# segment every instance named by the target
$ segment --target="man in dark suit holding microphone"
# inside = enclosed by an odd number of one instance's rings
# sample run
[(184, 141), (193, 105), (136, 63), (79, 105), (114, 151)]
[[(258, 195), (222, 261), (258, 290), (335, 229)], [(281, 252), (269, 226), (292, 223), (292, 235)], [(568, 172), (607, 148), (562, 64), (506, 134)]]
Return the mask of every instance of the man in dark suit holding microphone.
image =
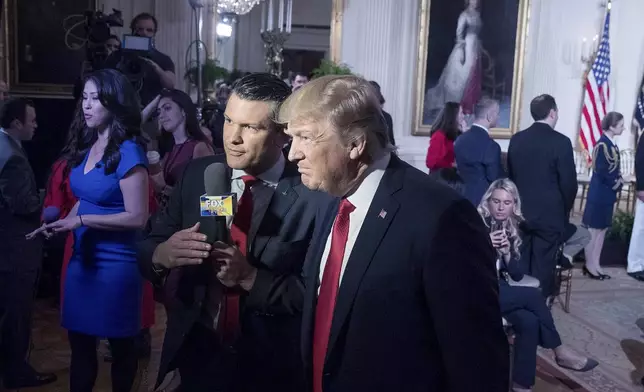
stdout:
[(470, 202), (393, 155), (376, 92), (367, 81), (355, 76), (327, 76), (312, 80), (286, 100), (280, 110), (278, 122), (288, 125), (287, 132), (293, 139), (288, 159), (297, 163), (304, 185), (311, 189), (324, 191), (338, 198), (329, 207), (320, 209), (312, 244), (307, 257), (302, 339), (307, 390), (318, 392), (392, 391), (495, 392), (508, 390), (509, 369), (508, 346), (502, 327), (495, 262), (496, 257), (483, 222)]
[[(224, 141), (226, 154), (195, 160), (187, 167), (179, 184), (175, 187), (166, 210), (151, 222), (151, 228), (140, 248), (140, 268), (149, 280), (174, 292), (168, 306), (170, 311), (157, 384), (161, 382), (168, 371), (178, 367), (184, 391), (301, 391), (303, 387), (299, 341), (303, 295), (302, 267), (314, 227), (314, 199), (321, 196), (303, 187), (296, 166), (287, 162), (281, 148), (287, 140), (282, 127), (272, 121), (276, 108), (290, 93), (290, 88), (278, 78), (269, 74), (249, 74), (235, 84), (225, 112)], [(200, 197), (206, 193), (235, 193), (238, 201), (235, 217), (213, 217), (200, 210)]]

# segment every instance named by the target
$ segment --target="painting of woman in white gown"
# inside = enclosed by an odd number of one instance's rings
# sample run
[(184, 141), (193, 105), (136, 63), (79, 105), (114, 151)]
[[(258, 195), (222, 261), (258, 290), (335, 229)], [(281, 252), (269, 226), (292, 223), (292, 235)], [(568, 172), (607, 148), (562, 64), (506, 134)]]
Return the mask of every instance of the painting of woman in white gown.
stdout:
[(522, 51), (517, 50), (517, 45), (523, 47), (522, 14), (529, 0), (421, 0), (427, 7), (420, 7), (428, 12), (424, 31), (427, 35), (425, 45), (421, 42), (421, 50), (425, 50), (426, 59), (423, 82), (423, 92), (419, 97), (422, 101), (421, 127), (430, 126), (446, 102), (459, 102), (466, 116), (472, 113), (475, 105), (484, 95), (500, 101), (501, 109), (498, 127), (510, 129), (514, 110), (513, 95), (517, 67), (522, 60)]

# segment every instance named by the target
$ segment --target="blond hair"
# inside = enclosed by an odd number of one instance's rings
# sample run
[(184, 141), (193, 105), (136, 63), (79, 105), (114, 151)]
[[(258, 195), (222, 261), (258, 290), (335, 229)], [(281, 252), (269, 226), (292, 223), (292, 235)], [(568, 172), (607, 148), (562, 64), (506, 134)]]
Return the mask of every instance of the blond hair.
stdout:
[(345, 144), (349, 144), (358, 140), (364, 139), (366, 144), (366, 153), (369, 163), (384, 153), (394, 149), (387, 137), (388, 127), (384, 118), (379, 101), (379, 95), (373, 86), (363, 78), (351, 75), (329, 75), (314, 79), (297, 90), (284, 101), (280, 108), (275, 122), (286, 126), (295, 122), (314, 123), (338, 133)]
[(506, 192), (513, 198), (514, 202), (513, 210), (511, 216), (503, 223), (503, 227), (508, 233), (508, 237), (512, 245), (512, 253), (516, 259), (520, 259), (520, 249), (522, 242), (519, 226), (525, 219), (522, 214), (521, 207), (521, 201), (518, 190), (513, 181), (506, 178), (495, 180), (491, 184), (485, 193), (477, 209), (488, 228), (491, 228), (485, 220), (491, 216), (488, 205), (490, 199), (495, 190), (502, 190)]

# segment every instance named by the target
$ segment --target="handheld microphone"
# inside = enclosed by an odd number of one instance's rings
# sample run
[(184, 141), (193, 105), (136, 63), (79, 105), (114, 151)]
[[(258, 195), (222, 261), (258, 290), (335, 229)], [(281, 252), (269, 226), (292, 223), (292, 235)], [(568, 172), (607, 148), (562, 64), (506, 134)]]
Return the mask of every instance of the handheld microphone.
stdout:
[(226, 166), (222, 163), (213, 163), (207, 167), (204, 173), (204, 183), (206, 193), (200, 197), (200, 233), (207, 235), (207, 242), (211, 244), (218, 241), (229, 243), (229, 236), (226, 218), (234, 215), (236, 204), (236, 198), (235, 194), (231, 194), (231, 183)]
[(60, 217), (60, 210), (58, 207), (52, 206), (48, 206), (50, 207), (46, 207), (43, 211), (43, 222), (46, 223), (51, 223), (57, 221)]

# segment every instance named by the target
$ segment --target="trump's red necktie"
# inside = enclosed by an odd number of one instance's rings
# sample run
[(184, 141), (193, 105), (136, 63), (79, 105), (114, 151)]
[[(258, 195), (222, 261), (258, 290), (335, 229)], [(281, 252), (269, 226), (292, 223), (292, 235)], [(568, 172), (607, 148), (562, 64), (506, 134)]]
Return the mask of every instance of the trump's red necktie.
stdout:
[[(246, 175), (240, 178), (244, 183), (244, 190), (237, 204), (237, 211), (234, 217), (230, 230), (231, 238), (234, 244), (245, 257), (247, 255), (248, 243), (248, 233), (251, 225), (251, 221), (253, 210), (253, 202), (251, 190), (252, 185), (258, 181), (254, 176)], [(224, 295), (218, 328), (224, 342), (229, 344), (233, 343), (239, 332), (240, 312), (240, 294), (235, 290), (227, 290)]]
[(324, 365), (326, 356), (334, 310), (345, 251), (348, 236), (350, 219), (349, 215), (356, 209), (347, 199), (342, 199), (333, 228), (330, 249), (320, 286), (319, 294), (315, 314), (313, 344), (313, 372), (314, 392), (322, 392), (322, 384)]

